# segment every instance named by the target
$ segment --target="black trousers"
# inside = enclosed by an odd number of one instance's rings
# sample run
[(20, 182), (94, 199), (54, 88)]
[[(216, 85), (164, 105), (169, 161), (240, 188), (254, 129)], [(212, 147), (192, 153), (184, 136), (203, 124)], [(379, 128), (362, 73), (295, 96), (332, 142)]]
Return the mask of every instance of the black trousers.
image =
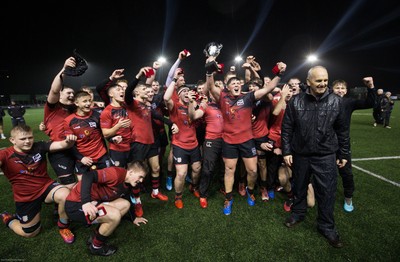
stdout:
[(292, 208), (292, 215), (299, 220), (304, 220), (307, 210), (307, 190), (311, 175), (313, 173), (313, 185), (318, 208), (317, 225), (318, 229), (327, 236), (336, 232), (334, 218), (334, 211), (335, 197), (337, 186), (337, 176), (336, 155), (334, 154), (320, 156), (318, 155), (308, 156), (296, 154), (293, 157), (293, 181), (294, 185), (293, 190), (294, 196), (294, 200)]
[(347, 159), (347, 161), (346, 165), (342, 168), (338, 168), (339, 173), (342, 179), (342, 181), (344, 192), (344, 196), (347, 198), (351, 198), (353, 197), (353, 193), (355, 189), (354, 180), (352, 170), (351, 155), (349, 155), (346, 159)]
[(203, 159), (201, 173), (200, 178), (199, 191), (201, 197), (208, 197), (208, 193), (211, 181), (212, 181), (214, 176), (215, 170), (218, 165), (219, 169), (219, 182), (223, 185), (224, 166), (222, 158), (222, 145), (223, 141), (221, 137), (220, 139), (212, 140), (206, 139), (203, 144)]

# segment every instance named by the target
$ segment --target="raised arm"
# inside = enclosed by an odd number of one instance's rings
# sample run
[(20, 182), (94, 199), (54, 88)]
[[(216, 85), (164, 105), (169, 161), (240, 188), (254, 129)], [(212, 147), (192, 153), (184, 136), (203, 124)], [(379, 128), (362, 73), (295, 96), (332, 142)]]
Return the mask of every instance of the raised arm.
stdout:
[(96, 90), (102, 100), (105, 104), (106, 107), (110, 102), (107, 92), (108, 87), (112, 84), (113, 81), (121, 78), (124, 77), (124, 69), (117, 69), (113, 71), (113, 73), (108, 78), (104, 80), (96, 86)]
[(189, 100), (188, 111), (189, 116), (191, 120), (195, 120), (200, 118), (204, 115), (204, 111), (197, 106), (198, 105), (196, 100), (195, 98), (196, 96), (196, 92), (192, 90), (188, 93)]
[[(216, 101), (217, 102), (219, 102), (221, 89), (216, 86), (215, 84), (214, 75), (217, 72), (209, 72), (207, 71), (206, 74), (206, 83), (204, 92), (206, 93), (210, 92)], [(215, 57), (211, 56), (207, 58), (206, 62), (206, 66), (210, 63), (214, 61), (215, 61)], [(206, 68), (209, 70), (211, 69)]]
[(177, 68), (175, 71), (174, 76), (174, 77), (171, 82), (168, 86), (164, 94), (163, 98), (168, 110), (171, 110), (173, 107), (174, 103), (172, 98), (173, 94), (175, 91), (176, 82), (178, 78), (181, 71), (181, 70)]
[(166, 80), (166, 84), (164, 84), (168, 87), (172, 81), (174, 77), (176, 69), (178, 68), (182, 60), (183, 61), (187, 56), (187, 51), (184, 50), (180, 52), (176, 61), (170, 69)]
[(274, 116), (278, 116), (283, 109), (285, 108), (286, 104), (286, 98), (291, 91), (290, 90), (289, 85), (285, 84), (280, 92), (280, 98), (278, 102), (274, 108), (272, 113)]
[(69, 57), (65, 62), (62, 69), (60, 71), (55, 77), (51, 85), (51, 88), (48, 94), (47, 101), (48, 103), (53, 104), (57, 103), (59, 101), (60, 97), (60, 91), (62, 90), (63, 86), (63, 81), (64, 71), (67, 66), (71, 67), (75, 67), (76, 65), (75, 58), (73, 57)]
[(246, 58), (246, 62), (241, 66), (245, 69), (245, 81), (246, 83), (250, 81), (251, 79), (256, 78), (260, 78), (260, 76), (257, 72), (261, 70), (261, 68), (258, 62), (255, 61), (255, 57), (253, 56), (249, 56)]
[(157, 61), (155, 61), (154, 63), (153, 61), (153, 66), (151, 70), (150, 68), (149, 71), (150, 73), (152, 69), (153, 71), (153, 74), (149, 75), (151, 76), (146, 79), (146, 84), (147, 84), (151, 85), (153, 81), (154, 81), (156, 77), (157, 71), (161, 66), (161, 63)]
[(133, 91), (136, 86), (139, 82), (141, 76), (144, 75), (152, 69), (151, 67), (142, 67), (139, 71), (135, 77), (136, 78), (132, 80), (128, 86), (125, 91), (125, 103), (129, 105), (133, 103)]
[(255, 90), (254, 96), (255, 94), (255, 99), (258, 100), (260, 99), (268, 93), (272, 91), (278, 84), (281, 78), (281, 75), (285, 72), (286, 68), (286, 64), (282, 62), (278, 62), (274, 68), (273, 71), (274, 71), (276, 75), (268, 84), (269, 85), (264, 85), (264, 87), (256, 91)]

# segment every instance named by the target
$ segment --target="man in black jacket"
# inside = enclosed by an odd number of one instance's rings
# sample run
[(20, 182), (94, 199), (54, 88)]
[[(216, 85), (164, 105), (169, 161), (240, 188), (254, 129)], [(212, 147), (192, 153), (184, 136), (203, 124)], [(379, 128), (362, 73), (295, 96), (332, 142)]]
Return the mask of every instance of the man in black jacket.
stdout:
[(307, 90), (292, 98), (287, 106), (282, 125), (282, 147), (285, 164), (293, 168), (293, 186), (294, 199), (291, 216), (285, 220), (285, 225), (290, 228), (304, 220), (307, 212), (307, 189), (313, 173), (313, 183), (318, 206), (317, 229), (328, 241), (330, 245), (339, 248), (343, 246), (335, 227), (334, 214), (335, 195), (337, 186), (337, 177), (336, 164), (341, 168), (347, 163), (346, 157), (349, 153), (349, 130), (344, 115), (342, 100), (339, 96), (330, 92), (328, 88), (328, 73), (325, 67), (315, 66), (309, 70), (307, 78)]

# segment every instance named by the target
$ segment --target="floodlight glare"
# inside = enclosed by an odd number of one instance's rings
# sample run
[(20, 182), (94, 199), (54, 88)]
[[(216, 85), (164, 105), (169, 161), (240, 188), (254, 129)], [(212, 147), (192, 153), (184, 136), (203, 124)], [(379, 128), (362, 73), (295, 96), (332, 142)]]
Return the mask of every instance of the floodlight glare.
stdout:
[(236, 62), (241, 62), (243, 60), (241, 56), (236, 56), (235, 59)]
[(318, 57), (316, 55), (312, 54), (307, 57), (307, 61), (312, 63), (317, 61), (318, 59)]
[(161, 63), (162, 64), (166, 62), (166, 61), (165, 57), (161, 57), (163, 56), (159, 57), (157, 61)]

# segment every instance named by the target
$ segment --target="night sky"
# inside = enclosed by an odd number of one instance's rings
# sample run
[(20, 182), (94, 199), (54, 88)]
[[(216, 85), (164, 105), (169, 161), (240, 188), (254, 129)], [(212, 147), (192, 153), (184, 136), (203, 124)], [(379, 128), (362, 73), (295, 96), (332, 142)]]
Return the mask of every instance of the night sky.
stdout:
[(226, 1), (222, 0), (188, 1), (156, 1), (133, 0), (129, 1), (108, 1), (106, 5), (97, 1), (90, 4), (82, 1), (31, 1), (26, 4), (18, 1), (4, 1), (2, 8), (1, 27), (0, 94), (47, 94), (54, 76), (75, 48), (89, 62), (89, 68), (83, 76), (67, 80), (77, 89), (82, 85), (94, 86), (118, 68), (125, 68), (126, 78), (131, 80), (141, 67), (150, 65), (162, 54), (170, 62), (164, 65), (157, 78), (164, 84), (167, 72), (181, 50), (188, 49), (192, 55), (180, 65), (185, 69), (187, 83), (193, 83), (205, 78), (203, 50), (207, 43), (213, 41), (224, 44), (221, 53), (217, 59), (227, 67), (235, 64), (234, 58), (238, 53), (243, 56), (254, 55), (260, 64), (265, 75), (271, 75), (271, 69), (276, 62), (283, 61), (289, 66), (284, 81), (291, 76), (298, 76), (304, 81), (311, 64), (304, 61), (309, 53), (316, 52), (320, 60), (315, 63), (327, 67), (331, 83), (336, 79), (345, 79), (350, 87), (363, 86), (362, 81), (363, 76), (373, 76), (377, 87), (400, 95), (400, 4), (396, 1), (292, 1), (286, 0), (276, 1), (242, 0)]

